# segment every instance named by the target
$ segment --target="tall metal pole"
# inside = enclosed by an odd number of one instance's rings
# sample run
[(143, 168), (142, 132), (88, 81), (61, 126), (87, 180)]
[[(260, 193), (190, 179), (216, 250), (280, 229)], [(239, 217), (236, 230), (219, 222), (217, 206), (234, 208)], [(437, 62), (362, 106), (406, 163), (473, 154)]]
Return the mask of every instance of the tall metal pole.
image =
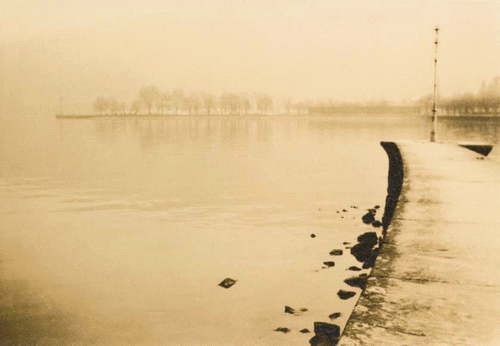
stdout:
[(433, 100), (432, 115), (433, 113), (432, 120), (432, 126), (430, 142), (435, 142), (437, 138), (437, 114), (436, 103), (437, 81), (437, 61), (438, 39), (438, 33), (439, 29), (436, 25), (435, 32), (436, 32), (435, 41), (435, 49), (434, 70), (434, 85)]
[(0, 116), (3, 112), (4, 98), (4, 69), (5, 71), (4, 63), (4, 59), (5, 45), (4, 41), (2, 41), (2, 45), (0, 49)]

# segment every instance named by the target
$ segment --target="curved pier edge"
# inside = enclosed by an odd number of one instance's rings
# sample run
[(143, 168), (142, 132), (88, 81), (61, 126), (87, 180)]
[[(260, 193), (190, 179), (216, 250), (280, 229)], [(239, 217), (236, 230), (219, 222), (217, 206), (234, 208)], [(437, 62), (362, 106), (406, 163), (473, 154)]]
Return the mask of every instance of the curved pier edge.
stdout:
[(487, 160), (477, 154), (486, 155), (492, 150), (490, 146), (455, 143), (405, 142), (381, 142), (389, 158), (388, 192), (383, 220), (383, 240), (380, 251), (366, 285), (338, 341), (338, 346), (393, 345), (500, 345), (500, 275), (498, 268), (500, 257), (500, 218), (500, 203), (495, 203), (500, 195), (500, 163), (494, 160)]
[[(379, 245), (381, 252), (389, 253), (390, 260), (385, 259), (383, 264), (376, 260), (368, 281), (368, 290), (363, 290), (359, 299), (341, 335), (338, 340), (338, 345), (355, 346), (365, 345), (369, 335), (364, 333), (367, 326), (372, 326), (377, 322), (370, 319), (370, 314), (364, 314), (358, 310), (363, 311), (367, 309), (376, 309), (380, 302), (379, 297), (371, 295), (370, 286), (379, 287), (384, 287), (387, 283), (387, 276), (391, 271), (392, 259), (396, 258), (397, 251), (389, 239), (399, 232), (398, 227), (391, 227), (391, 234), (387, 234), (388, 229), (394, 216), (397, 212), (399, 198), (404, 199), (404, 190), (403, 186), (405, 165), (398, 145), (394, 142), (381, 141), (381, 145), (388, 155), (388, 182), (387, 193), (383, 217), (382, 218), (383, 229), (382, 238)], [(376, 277), (377, 282), (373, 283), (373, 277)], [(400, 203), (399, 208), (404, 207)], [(344, 334), (348, 339), (344, 338)]]
[(402, 188), (404, 176), (404, 171), (403, 160), (399, 149), (396, 143), (392, 142), (381, 142), (381, 145), (387, 153), (389, 160), (388, 185), (385, 208), (382, 220), (383, 228), (383, 239), (384, 239), (388, 228), (393, 216)]

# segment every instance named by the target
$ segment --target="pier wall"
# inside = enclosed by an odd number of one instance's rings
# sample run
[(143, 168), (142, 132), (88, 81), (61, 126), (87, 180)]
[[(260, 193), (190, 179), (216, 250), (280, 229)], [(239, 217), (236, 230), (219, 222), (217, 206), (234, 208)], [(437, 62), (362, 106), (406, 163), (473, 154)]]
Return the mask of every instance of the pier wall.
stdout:
[(383, 146), (389, 157), (389, 174), (383, 245), (367, 284), (343, 332), (339, 345), (347, 346), (368, 345), (500, 345), (500, 240), (500, 164), (466, 148), (453, 144), (414, 142), (397, 143), (383, 142)]

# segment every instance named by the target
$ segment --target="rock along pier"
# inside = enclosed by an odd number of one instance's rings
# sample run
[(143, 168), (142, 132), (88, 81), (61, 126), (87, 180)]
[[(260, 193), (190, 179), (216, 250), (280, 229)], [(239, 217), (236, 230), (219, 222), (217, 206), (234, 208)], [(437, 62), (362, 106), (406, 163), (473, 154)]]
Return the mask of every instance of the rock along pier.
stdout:
[(389, 157), (389, 184), (384, 223), (384, 242), (366, 287), (347, 324), (339, 343), (344, 346), (371, 345), (384, 346), (395, 345), (500, 345), (500, 163), (488, 159), (480, 154), (481, 147), (466, 147), (449, 143), (399, 142), (381, 142)]

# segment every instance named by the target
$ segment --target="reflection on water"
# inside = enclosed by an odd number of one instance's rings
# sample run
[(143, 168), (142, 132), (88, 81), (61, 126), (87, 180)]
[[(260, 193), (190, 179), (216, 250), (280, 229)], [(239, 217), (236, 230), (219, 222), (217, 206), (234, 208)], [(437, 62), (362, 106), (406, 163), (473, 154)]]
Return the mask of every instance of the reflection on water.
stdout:
[[(251, 136), (260, 141), (267, 141), (271, 138), (269, 131), (272, 129), (268, 119), (264, 120), (260, 119), (244, 118), (221, 118), (214, 117), (186, 118), (185, 117), (168, 119), (164, 118), (141, 118), (125, 119), (107, 118), (97, 119), (93, 121), (94, 128), (99, 140), (105, 141), (113, 140), (114, 136), (126, 134), (129, 131), (136, 135), (140, 142), (143, 149), (157, 145), (162, 142), (166, 142), (180, 139), (190, 141), (206, 141), (211, 142), (217, 138), (224, 142), (230, 143), (247, 139)], [(61, 129), (65, 126), (61, 121)]]
[[(485, 142), (496, 145), (497, 147), (500, 142), (500, 117), (479, 117), (475, 118), (455, 117), (447, 117), (442, 121), (442, 125), (443, 139), (449, 140), (466, 141), (474, 141)], [(491, 154), (493, 158), (500, 158), (499, 148), (495, 148)]]
[[(217, 138), (230, 143), (236, 140), (245, 140), (252, 136), (254, 140), (265, 142), (270, 140), (274, 126), (279, 124), (280, 130), (290, 134), (295, 128), (307, 126), (319, 135), (330, 134), (348, 129), (355, 131), (362, 136), (373, 136), (374, 129), (382, 139), (403, 139), (426, 140), (429, 136), (430, 120), (425, 117), (416, 117), (408, 116), (403, 118), (392, 116), (383, 117), (379, 116), (350, 116), (332, 118), (328, 117), (292, 118), (288, 117), (284, 123), (278, 118), (238, 118), (216, 117), (182, 118), (139, 118), (125, 119), (107, 118), (97, 119), (92, 122), (99, 140), (106, 141), (131, 131), (137, 134), (143, 148), (153, 147), (163, 141), (182, 138), (191, 141), (212, 141)], [(481, 141), (495, 144), (500, 142), (500, 117), (475, 117), (471, 118), (459, 117), (440, 117), (438, 131), (441, 139), (456, 141), (462, 140)], [(64, 129), (64, 120), (59, 125)]]
[[(354, 242), (358, 234), (374, 229), (359, 220), (365, 209), (384, 202), (387, 177), (387, 157), (378, 143), (383, 139), (429, 139), (430, 121), (421, 117), (212, 117), (133, 118), (103, 118), (81, 121), (38, 118), (3, 119), (0, 128), (0, 323), (7, 332), (0, 335), (0, 344), (74, 345), (105, 344), (109, 345), (198, 344), (307, 345), (311, 335), (296, 332), (305, 328), (312, 330), (314, 321), (330, 322), (328, 316), (338, 311), (343, 314), (334, 322), (343, 326), (355, 301), (340, 301), (335, 294), (348, 274), (346, 268), (359, 264), (350, 256), (339, 256), (333, 268), (322, 269), (323, 262), (331, 259), (330, 250), (344, 248), (343, 242)], [(441, 138), (498, 142), (499, 122), (495, 120), (467, 122), (457, 119), (443, 119), (439, 122)], [(284, 305), (309, 309), (301, 317), (283, 313)], [(237, 283), (227, 291), (216, 285), (226, 277), (237, 279)], [(286, 335), (272, 331), (280, 326), (294, 331)]]
[(63, 311), (54, 303), (33, 291), (29, 286), (29, 282), (23, 280), (7, 279), (5, 276), (0, 279), (0, 305), (2, 313), (0, 315), (0, 327), (1, 325), (0, 341), (2, 345), (30, 345), (43, 344), (48, 340), (56, 340), (60, 339), (65, 340), (69, 343), (75, 338), (70, 326), (75, 322), (75, 316)]

